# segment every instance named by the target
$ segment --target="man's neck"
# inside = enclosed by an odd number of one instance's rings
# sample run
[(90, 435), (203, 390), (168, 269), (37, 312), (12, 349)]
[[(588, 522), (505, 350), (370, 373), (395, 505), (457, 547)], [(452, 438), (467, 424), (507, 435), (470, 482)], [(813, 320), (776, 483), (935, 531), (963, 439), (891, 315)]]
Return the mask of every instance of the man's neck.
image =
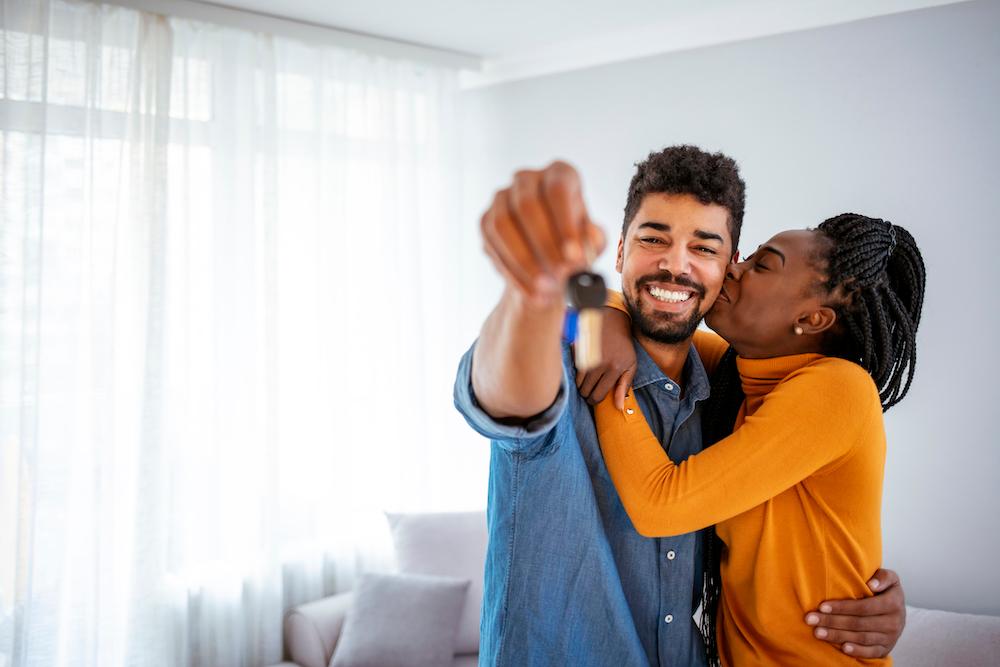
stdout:
[(658, 342), (634, 332), (636, 339), (653, 361), (665, 375), (680, 385), (682, 381), (682, 374), (691, 346), (692, 341), (691, 337), (680, 343), (672, 344)]

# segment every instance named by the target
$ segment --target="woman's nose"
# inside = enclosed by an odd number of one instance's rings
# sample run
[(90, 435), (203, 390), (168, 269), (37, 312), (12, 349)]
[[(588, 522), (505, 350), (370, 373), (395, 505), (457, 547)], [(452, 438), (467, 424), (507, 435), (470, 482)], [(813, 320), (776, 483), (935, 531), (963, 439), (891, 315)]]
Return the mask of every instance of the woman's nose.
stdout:
[(742, 262), (732, 263), (727, 267), (726, 278), (738, 281), (740, 280), (746, 268), (746, 261)]

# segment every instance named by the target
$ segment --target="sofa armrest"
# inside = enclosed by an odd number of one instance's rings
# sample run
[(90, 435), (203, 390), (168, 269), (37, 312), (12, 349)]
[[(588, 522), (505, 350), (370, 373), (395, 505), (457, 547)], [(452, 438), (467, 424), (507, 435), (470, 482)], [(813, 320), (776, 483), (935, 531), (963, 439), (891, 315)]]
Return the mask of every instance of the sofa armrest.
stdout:
[(985, 665), (1000, 665), (1000, 617), (949, 612), (941, 610), (924, 609), (907, 606), (906, 628), (892, 652), (894, 663), (903, 667), (934, 667), (942, 664), (951, 667), (981, 667)]
[(286, 652), (292, 661), (303, 667), (327, 667), (329, 663), (338, 640), (347, 612), (351, 605), (353, 598), (353, 593), (343, 593), (295, 607), (287, 612), (284, 619), (284, 633)]

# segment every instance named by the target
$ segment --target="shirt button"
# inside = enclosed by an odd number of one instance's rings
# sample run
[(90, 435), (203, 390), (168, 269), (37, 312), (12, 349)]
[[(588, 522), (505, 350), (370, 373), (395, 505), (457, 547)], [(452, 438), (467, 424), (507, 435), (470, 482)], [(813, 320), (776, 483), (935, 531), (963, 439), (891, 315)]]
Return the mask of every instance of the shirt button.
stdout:
[(671, 550), (667, 552), (666, 557), (669, 560), (674, 560), (676, 555), (675, 551)]
[(668, 383), (666, 384), (665, 385), (665, 389), (669, 391), (672, 391), (675, 385)]
[(627, 410), (626, 408), (626, 413), (630, 415), (634, 414), (634, 410), (630, 408), (628, 408)]
[(664, 620), (665, 620), (666, 623), (672, 623), (673, 619), (673, 617), (671, 614), (667, 614)]

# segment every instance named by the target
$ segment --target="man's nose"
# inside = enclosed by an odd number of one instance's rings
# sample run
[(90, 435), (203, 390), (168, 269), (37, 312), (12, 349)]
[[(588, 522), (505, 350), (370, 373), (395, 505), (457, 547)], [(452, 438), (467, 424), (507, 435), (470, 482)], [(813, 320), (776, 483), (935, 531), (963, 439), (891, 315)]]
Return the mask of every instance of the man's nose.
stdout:
[(687, 275), (690, 271), (690, 260), (687, 248), (682, 244), (673, 244), (665, 249), (660, 258), (658, 267), (660, 270), (667, 271), (675, 275)]

